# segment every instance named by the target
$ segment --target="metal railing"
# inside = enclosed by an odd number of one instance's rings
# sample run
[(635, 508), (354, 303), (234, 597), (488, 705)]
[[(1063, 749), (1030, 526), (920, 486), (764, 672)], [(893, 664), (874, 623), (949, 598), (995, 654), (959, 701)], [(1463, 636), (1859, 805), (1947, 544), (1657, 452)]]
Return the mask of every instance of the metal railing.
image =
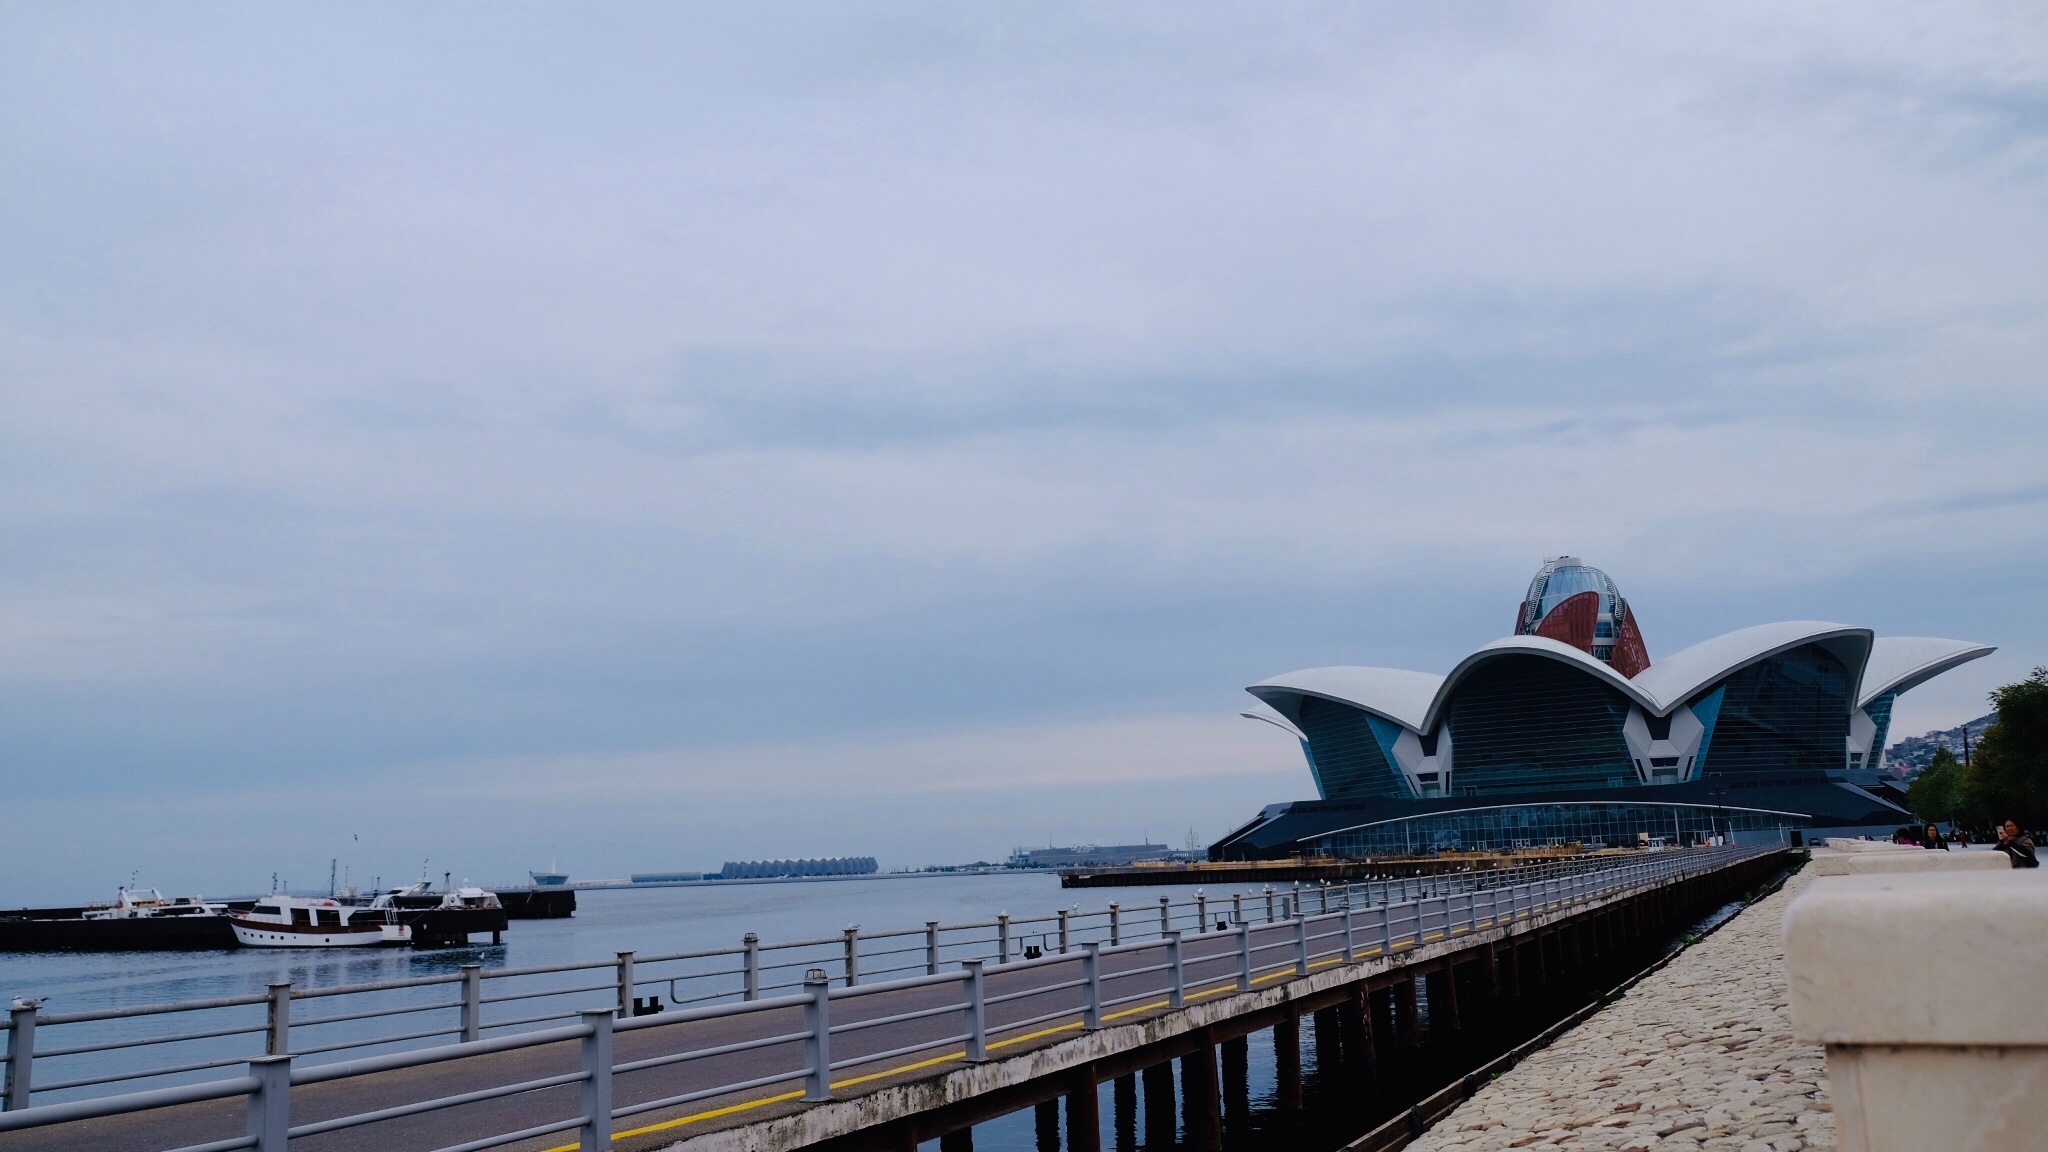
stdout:
[[(1017, 958), (1068, 952), (1091, 941), (1114, 947), (1182, 931), (1203, 934), (1235, 924), (1289, 920), (1314, 906), (1321, 913), (1481, 892), (1610, 867), (1615, 858), (1595, 856), (1501, 870), (1342, 884), (1295, 885), (1212, 897), (1203, 889), (1180, 901), (1164, 895), (1156, 903), (1016, 918), (1001, 913), (991, 920), (869, 933), (852, 926), (833, 936), (769, 943), (748, 932), (739, 947), (652, 954), (619, 951), (613, 960), (490, 969), (470, 963), (451, 973), (321, 988), (274, 983), (265, 992), (190, 1001), (49, 1013), (40, 999), (18, 999), (4, 1024), (6, 1085), (0, 1109), (26, 1108), (34, 1094), (45, 1098), (134, 1081), (176, 1079), (247, 1063), (251, 1037), (262, 1036), (261, 1053), (338, 1060), (371, 1052), (478, 1041), (487, 1035), (554, 1027), (577, 1018), (590, 993), (613, 992), (618, 1015), (746, 1001), (801, 988), (805, 973), (823, 969), (842, 987), (912, 974), (932, 975), (969, 958), (1000, 965)], [(172, 1017), (201, 1026), (176, 1032), (165, 1022)], [(452, 991), (447, 999), (419, 999), (425, 989)], [(370, 1021), (393, 1023), (394, 1031), (375, 1030)]]
[[(575, 1129), (582, 1149), (607, 1148), (616, 1120), (799, 1081), (804, 1100), (830, 1099), (836, 1073), (907, 1058), (985, 1060), (991, 1049), (1057, 1031), (1102, 1028), (1105, 1022), (1309, 975), (1315, 970), (1413, 949), (1442, 939), (1700, 875), (1778, 850), (1774, 847), (1676, 852), (1598, 869), (1563, 870), (1534, 879), (1371, 906), (1339, 900), (1331, 911), (1304, 911), (1296, 898), (1288, 918), (1231, 921), (1222, 931), (1185, 932), (1164, 919), (1155, 937), (1131, 942), (1071, 941), (1068, 950), (995, 961), (967, 957), (957, 970), (921, 973), (884, 981), (836, 978), (822, 967), (805, 972), (794, 993), (621, 1017), (615, 1004), (577, 1009), (573, 1024), (491, 1038), (468, 1035), (454, 1043), (327, 1064), (302, 1062), (313, 1050), (244, 1058), (241, 1077), (0, 1112), (0, 1132), (152, 1111), (203, 1101), (247, 1097), (248, 1129), (243, 1136), (184, 1146), (175, 1152), (216, 1152), (244, 1148), (284, 1152), (287, 1139), (390, 1121), (549, 1088), (579, 1085), (579, 1111), (514, 1131), (487, 1134), (441, 1151), (470, 1152)], [(466, 1091), (291, 1125), (292, 1090), (402, 1069), (464, 1061), (484, 1081)], [(576, 1070), (494, 1083), (487, 1057), (573, 1041), (580, 1047)], [(683, 1046), (649, 1051), (622, 1063), (613, 1056), (615, 1034), (673, 1029)], [(659, 1071), (668, 1078), (623, 1103), (614, 1091), (614, 1077)], [(16, 1008), (10, 1042), (18, 1046), (34, 1035), (35, 1011)], [(469, 967), (460, 976), (467, 1006), (480, 1002), (478, 974)], [(266, 998), (229, 998), (235, 1005), (288, 1002), (279, 985)], [(746, 1053), (789, 1053), (764, 1068), (747, 1066)], [(719, 1023), (701, 1045), (689, 1046), (691, 1027)], [(588, 986), (587, 992), (630, 988), (609, 983)]]

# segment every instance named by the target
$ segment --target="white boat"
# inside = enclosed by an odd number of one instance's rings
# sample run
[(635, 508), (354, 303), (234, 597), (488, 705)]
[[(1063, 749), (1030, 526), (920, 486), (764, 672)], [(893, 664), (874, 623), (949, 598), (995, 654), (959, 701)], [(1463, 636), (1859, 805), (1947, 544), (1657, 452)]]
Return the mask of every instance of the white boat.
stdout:
[(405, 945), (411, 942), (411, 927), (399, 922), (396, 908), (344, 904), (329, 898), (303, 898), (273, 895), (260, 898), (249, 912), (229, 912), (228, 917), (238, 943), (250, 947), (348, 947)]
[(81, 913), (82, 920), (140, 919), (181, 916), (217, 916), (226, 914), (229, 908), (223, 903), (208, 903), (198, 896), (182, 897), (166, 900), (158, 889), (124, 888), (118, 890), (117, 899), (114, 905), (90, 908)]

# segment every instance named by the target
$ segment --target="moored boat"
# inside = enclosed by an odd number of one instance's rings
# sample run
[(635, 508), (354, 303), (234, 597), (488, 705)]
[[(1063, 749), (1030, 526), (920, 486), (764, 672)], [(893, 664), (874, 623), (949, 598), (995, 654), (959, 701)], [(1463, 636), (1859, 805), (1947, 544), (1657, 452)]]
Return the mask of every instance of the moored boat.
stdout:
[(411, 942), (411, 927), (400, 922), (395, 908), (343, 904), (333, 899), (270, 895), (257, 900), (249, 912), (232, 912), (227, 915), (238, 943), (250, 947), (347, 947), (404, 945)]

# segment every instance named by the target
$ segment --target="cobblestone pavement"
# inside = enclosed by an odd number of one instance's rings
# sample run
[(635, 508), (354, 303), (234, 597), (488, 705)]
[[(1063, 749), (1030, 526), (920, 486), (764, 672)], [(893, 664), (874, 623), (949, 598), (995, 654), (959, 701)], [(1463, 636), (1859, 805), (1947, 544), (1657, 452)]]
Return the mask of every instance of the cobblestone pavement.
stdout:
[(1822, 1048), (1798, 1042), (1791, 1036), (1779, 922), (1786, 905), (1808, 878), (1801, 874), (1768, 899), (1746, 910), (1617, 1001), (1492, 1083), (1409, 1147), (1424, 1152), (1475, 1152), (1500, 1149), (1713, 1150), (1756, 1152), (1833, 1149), (1835, 1142)]

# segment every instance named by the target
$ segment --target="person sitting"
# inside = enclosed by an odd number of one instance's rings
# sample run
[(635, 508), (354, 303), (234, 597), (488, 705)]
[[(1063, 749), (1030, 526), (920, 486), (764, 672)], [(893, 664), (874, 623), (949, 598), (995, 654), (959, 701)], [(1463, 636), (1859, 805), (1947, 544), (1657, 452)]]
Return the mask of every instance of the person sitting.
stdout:
[(1996, 849), (2009, 857), (2014, 868), (2037, 868), (2039, 864), (2034, 843), (2031, 838), (2023, 834), (2015, 820), (2009, 819), (1997, 828), (1998, 838)]
[(1946, 851), (1951, 848), (1934, 823), (1929, 823), (1925, 827), (1918, 842), (1920, 847), (1931, 850), (1937, 849)]

